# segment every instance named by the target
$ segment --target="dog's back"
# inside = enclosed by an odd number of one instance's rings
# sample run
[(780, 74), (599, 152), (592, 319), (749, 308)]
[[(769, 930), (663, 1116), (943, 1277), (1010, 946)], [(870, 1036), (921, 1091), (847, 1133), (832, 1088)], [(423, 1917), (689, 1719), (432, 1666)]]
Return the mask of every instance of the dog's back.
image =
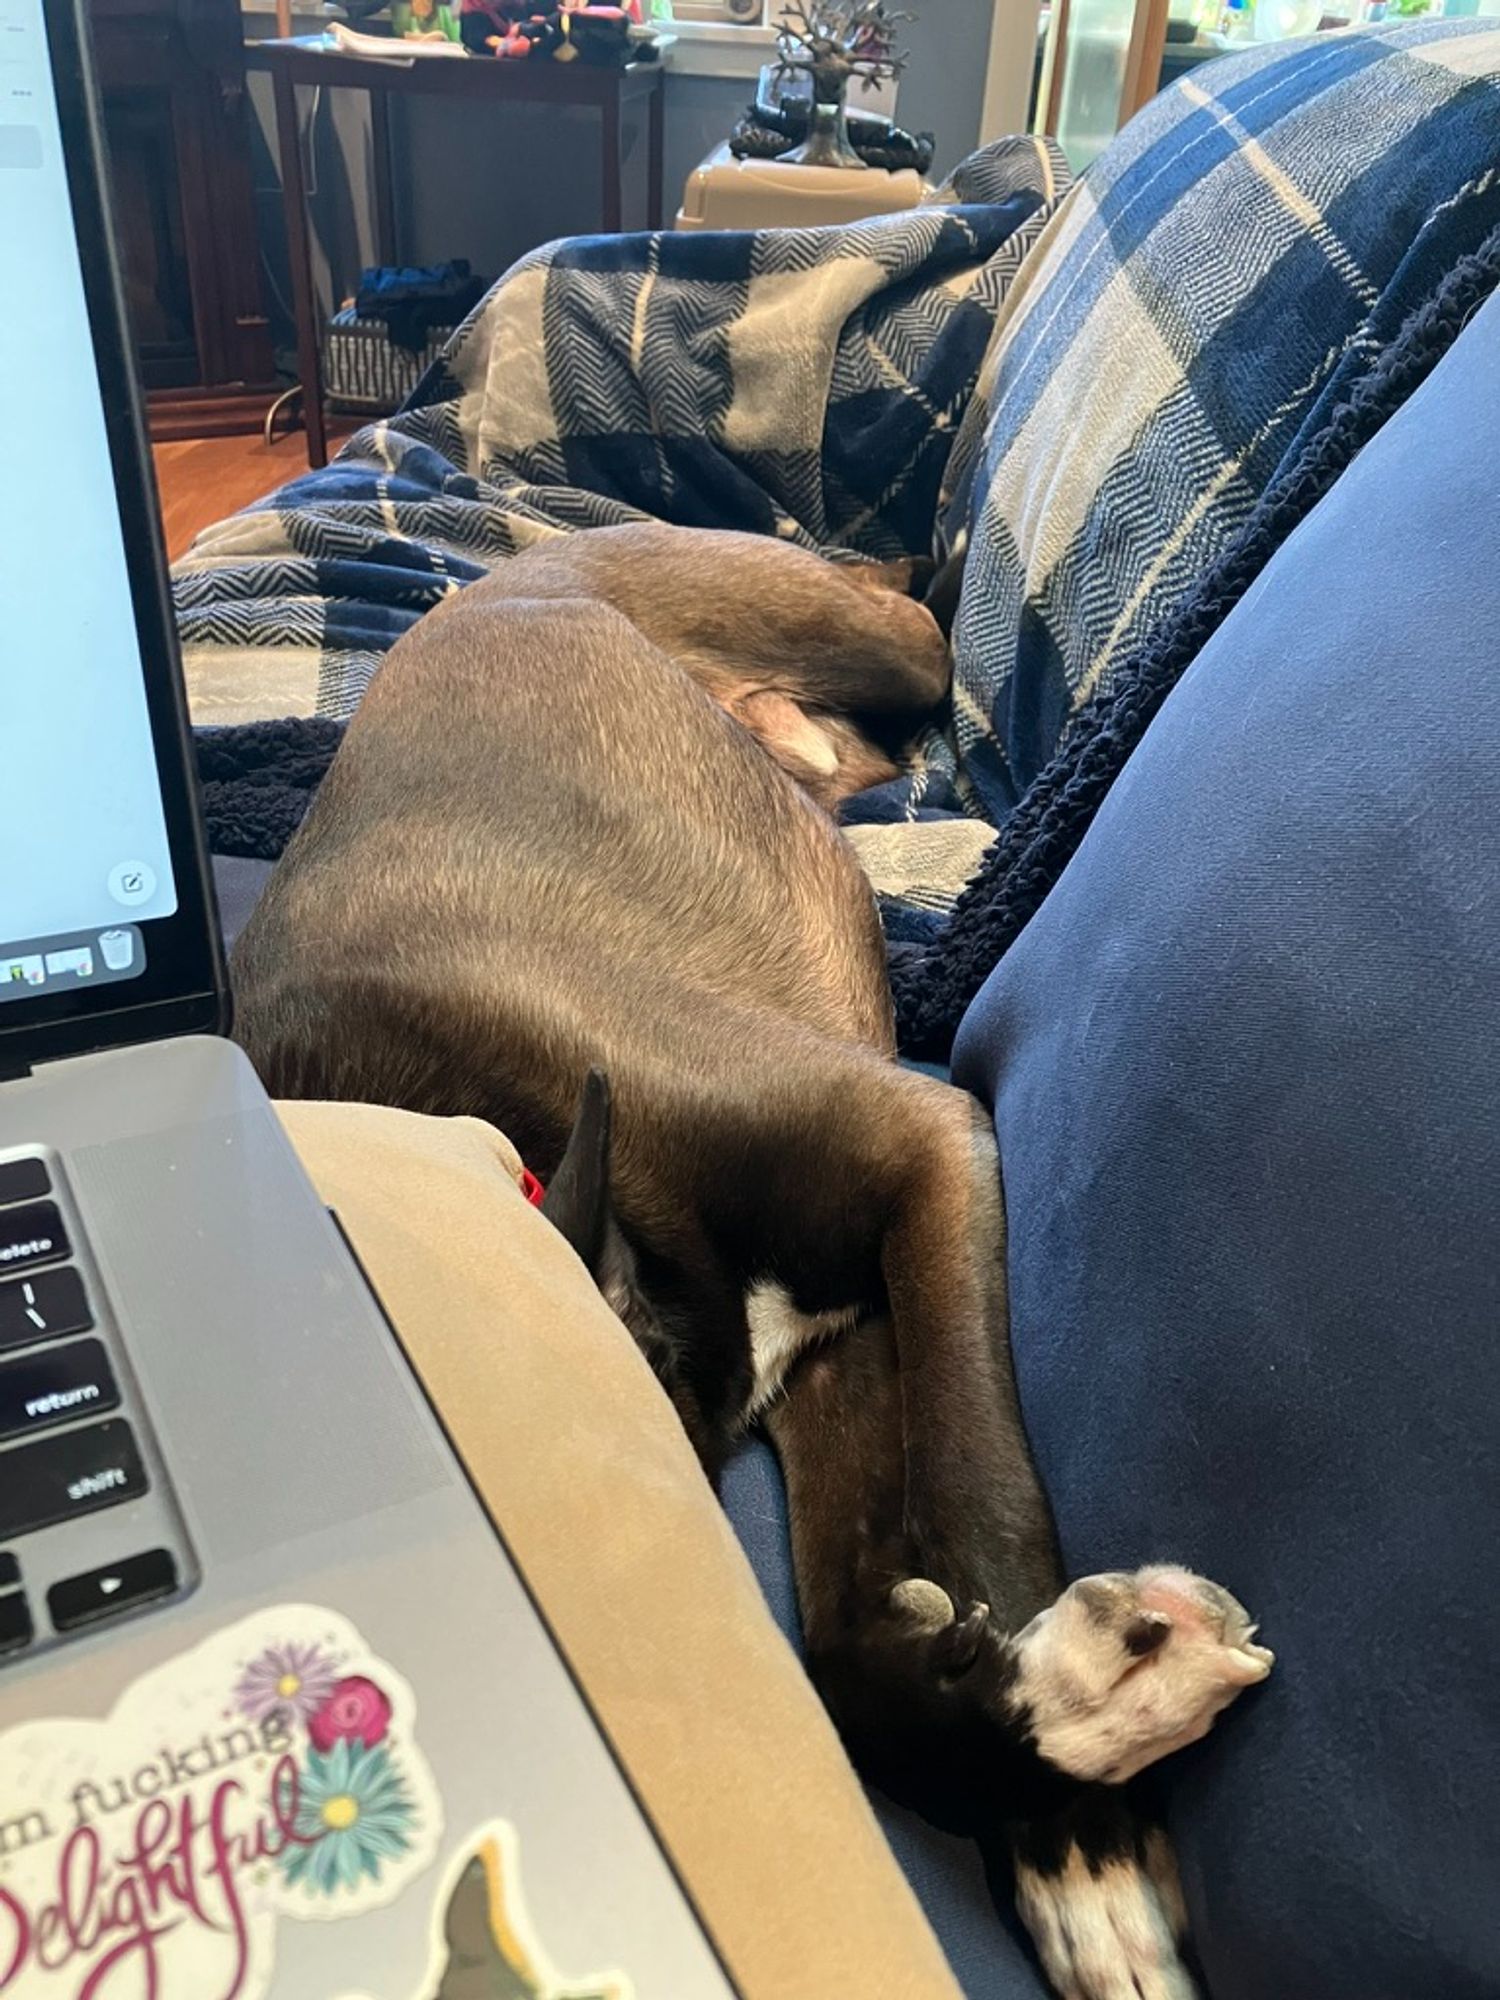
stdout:
[(703, 1077), (705, 1057), (763, 1072), (780, 1034), (826, 1036), (889, 1051), (891, 1034), (879, 929), (868, 887), (832, 823), (700, 686), (611, 607), (581, 599), (493, 599), (476, 587), (429, 616), (395, 651), (372, 685), (310, 814), (291, 845), (234, 953), (238, 1035), (274, 1093), (366, 1098), (431, 1112), (470, 1112), (499, 1122), (545, 1173), (557, 1162), (588, 1066), (606, 1067), (622, 1100), (621, 1132), (628, 1145), (632, 1096)]

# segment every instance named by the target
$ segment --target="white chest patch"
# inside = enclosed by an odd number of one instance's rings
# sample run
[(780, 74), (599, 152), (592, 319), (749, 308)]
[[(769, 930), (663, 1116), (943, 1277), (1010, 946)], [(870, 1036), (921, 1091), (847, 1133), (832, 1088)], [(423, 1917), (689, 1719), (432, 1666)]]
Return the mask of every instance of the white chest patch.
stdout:
[(760, 1283), (746, 1294), (746, 1310), (750, 1328), (754, 1381), (749, 1416), (756, 1416), (776, 1396), (791, 1365), (805, 1349), (850, 1329), (858, 1318), (854, 1307), (811, 1315), (798, 1310), (784, 1286), (774, 1283)]

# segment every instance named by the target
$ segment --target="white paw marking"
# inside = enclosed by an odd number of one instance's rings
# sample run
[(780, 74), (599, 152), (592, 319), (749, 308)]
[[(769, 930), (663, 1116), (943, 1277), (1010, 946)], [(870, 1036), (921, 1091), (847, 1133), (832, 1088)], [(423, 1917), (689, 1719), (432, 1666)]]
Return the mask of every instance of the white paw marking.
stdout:
[(1172, 1919), (1162, 1904), (1154, 1880), (1130, 1859), (1112, 1859), (1093, 1869), (1075, 1849), (1058, 1875), (1041, 1875), (1022, 1865), (1017, 1868), (1017, 1907), (1035, 1942), (1047, 1976), (1063, 2000), (1192, 2000), (1197, 1990), (1179, 1958)]
[[(1028, 1625), (1015, 1641), (1021, 1669), (1015, 1695), (1028, 1709), (1037, 1748), (1055, 1766), (1077, 1777), (1120, 1784), (1157, 1760), (1205, 1735), (1218, 1714), (1247, 1687), (1266, 1678), (1275, 1659), (1269, 1650), (1253, 1642), (1254, 1624), (1229, 1594), (1181, 1569), (1156, 1568), (1134, 1574), (1083, 1579)], [(1130, 1650), (1125, 1634), (1143, 1624), (1161, 1641), (1143, 1655)]]
[(803, 1313), (795, 1305), (786, 1289), (775, 1282), (761, 1282), (746, 1293), (746, 1308), (751, 1334), (753, 1385), (749, 1416), (757, 1416), (776, 1395), (790, 1367), (804, 1350), (852, 1328), (857, 1316), (853, 1307), (814, 1315)]

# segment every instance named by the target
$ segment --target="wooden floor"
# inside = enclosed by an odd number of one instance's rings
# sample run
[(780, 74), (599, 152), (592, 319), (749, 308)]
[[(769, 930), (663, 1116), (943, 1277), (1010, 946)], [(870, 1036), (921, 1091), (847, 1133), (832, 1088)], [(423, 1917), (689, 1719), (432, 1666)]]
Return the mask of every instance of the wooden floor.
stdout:
[(176, 561), (202, 529), (247, 506), (308, 469), (304, 436), (298, 430), (267, 447), (259, 435), (156, 444), (153, 449), (169, 559)]

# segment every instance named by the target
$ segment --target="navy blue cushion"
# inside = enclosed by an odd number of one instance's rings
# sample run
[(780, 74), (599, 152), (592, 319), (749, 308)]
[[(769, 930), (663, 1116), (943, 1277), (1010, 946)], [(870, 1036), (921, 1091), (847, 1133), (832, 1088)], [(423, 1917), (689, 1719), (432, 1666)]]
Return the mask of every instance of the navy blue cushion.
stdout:
[(1257, 1611), (1278, 1672), (1163, 1774), (1213, 2000), (1491, 2000), (1500, 1989), (1500, 1853), (1493, 1827), (1500, 1768), (1500, 1474), (1500, 1038), (1500, 393), (1500, 303), (1492, 303), (1283, 550), (1176, 689), (1050, 897), (985, 988), (961, 1031), (954, 1073), (994, 1103), (1008, 1205), (1014, 1337), (1026, 1415), (1074, 1574), (1171, 1555), (1221, 1578)]

